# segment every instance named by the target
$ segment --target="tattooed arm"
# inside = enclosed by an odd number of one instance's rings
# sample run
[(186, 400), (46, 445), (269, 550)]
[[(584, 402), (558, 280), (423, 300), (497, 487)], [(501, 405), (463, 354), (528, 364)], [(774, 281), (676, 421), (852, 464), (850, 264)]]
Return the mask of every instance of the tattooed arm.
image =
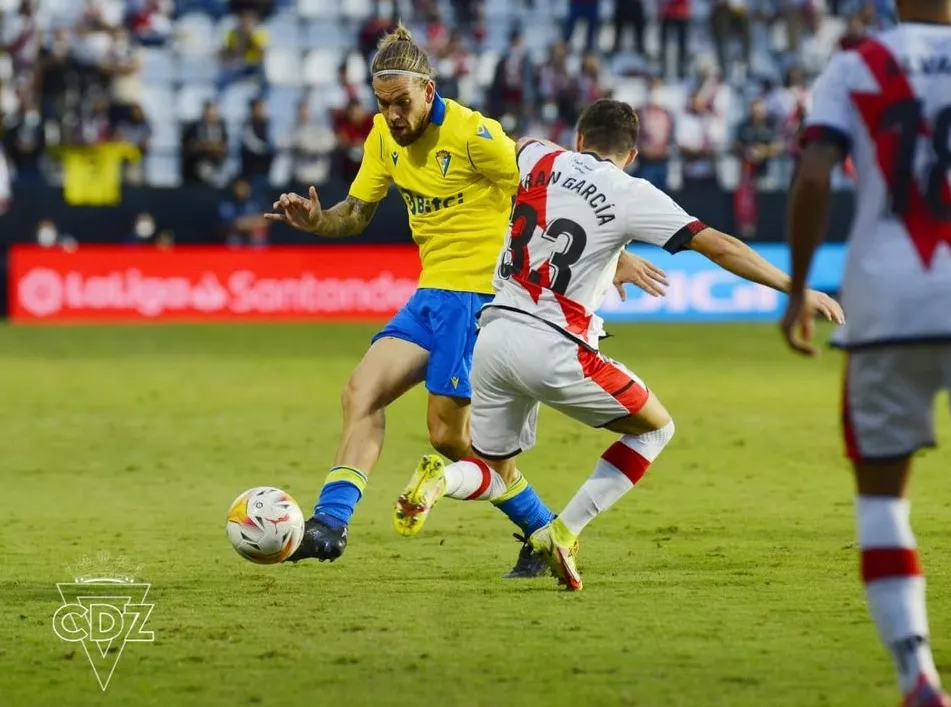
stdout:
[(327, 210), (322, 210), (315, 188), (311, 186), (308, 199), (296, 194), (282, 194), (272, 208), (283, 213), (271, 213), (264, 215), (268, 220), (283, 222), (296, 229), (322, 236), (332, 238), (352, 236), (364, 231), (372, 219), (379, 202), (367, 202), (351, 196)]

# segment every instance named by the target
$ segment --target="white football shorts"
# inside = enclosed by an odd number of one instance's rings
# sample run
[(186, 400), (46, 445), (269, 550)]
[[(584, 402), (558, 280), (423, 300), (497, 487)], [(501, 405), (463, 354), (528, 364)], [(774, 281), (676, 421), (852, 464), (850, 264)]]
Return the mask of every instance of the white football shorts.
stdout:
[(951, 391), (951, 344), (906, 344), (855, 350), (848, 353), (843, 394), (842, 419), (847, 455), (854, 461), (888, 460), (908, 456), (922, 448), (935, 446), (934, 413), (935, 398), (942, 389)]
[(505, 459), (534, 447), (539, 404), (545, 404), (591, 427), (599, 427), (638, 412), (647, 401), (649, 394), (645, 384), (624, 366), (584, 346), (530, 316), (513, 313), (492, 320), (482, 326), (476, 341), (472, 369), (471, 432), (473, 449), (487, 459)]

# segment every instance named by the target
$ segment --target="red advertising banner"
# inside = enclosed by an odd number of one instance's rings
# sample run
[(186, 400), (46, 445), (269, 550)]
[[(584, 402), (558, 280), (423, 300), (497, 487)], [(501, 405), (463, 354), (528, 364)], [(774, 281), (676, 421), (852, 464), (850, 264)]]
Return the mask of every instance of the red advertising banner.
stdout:
[(293, 248), (237, 249), (184, 246), (166, 250), (137, 247), (107, 246), (81, 247), (72, 252), (29, 246), (15, 246), (9, 255), (10, 319), (17, 322), (140, 322), (144, 320), (187, 321), (268, 320), (381, 320), (390, 317), (409, 299), (417, 285), (420, 268), (417, 249), (412, 246), (326, 246)]

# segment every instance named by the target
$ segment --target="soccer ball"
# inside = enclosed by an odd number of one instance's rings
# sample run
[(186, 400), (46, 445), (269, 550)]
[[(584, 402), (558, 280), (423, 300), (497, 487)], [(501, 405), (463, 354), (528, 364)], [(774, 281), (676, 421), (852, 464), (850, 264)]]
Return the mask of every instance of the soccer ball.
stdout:
[(227, 516), (226, 531), (233, 548), (243, 557), (258, 564), (275, 564), (283, 561), (296, 550), (302, 539), (305, 521), (300, 508), (291, 496), (278, 488), (268, 487), (255, 487), (239, 495), (231, 505)]

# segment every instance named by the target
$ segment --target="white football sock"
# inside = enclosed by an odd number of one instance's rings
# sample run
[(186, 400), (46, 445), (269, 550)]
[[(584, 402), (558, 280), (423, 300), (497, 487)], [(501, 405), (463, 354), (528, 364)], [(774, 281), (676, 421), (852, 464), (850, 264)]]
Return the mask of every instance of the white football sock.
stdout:
[(574, 535), (578, 535), (584, 527), (600, 513), (609, 508), (636, 484), (672, 437), (674, 432), (674, 425), (672, 421), (663, 427), (650, 433), (624, 436), (605, 451), (598, 461), (593, 472), (558, 517), (566, 529)]
[(447, 482), (447, 486), (444, 495), (460, 500), (493, 500), (506, 492), (507, 485), (500, 475), (481, 460), (473, 458), (464, 458), (445, 467), (444, 472)]
[(926, 674), (938, 685), (938, 677), (930, 647), (925, 595), (925, 583), (917, 556), (915, 539), (910, 524), (910, 504), (906, 499), (884, 496), (857, 496), (856, 501), (859, 545), (862, 551), (861, 565), (868, 605), (882, 641), (894, 658), (902, 694), (912, 691), (919, 674)]

